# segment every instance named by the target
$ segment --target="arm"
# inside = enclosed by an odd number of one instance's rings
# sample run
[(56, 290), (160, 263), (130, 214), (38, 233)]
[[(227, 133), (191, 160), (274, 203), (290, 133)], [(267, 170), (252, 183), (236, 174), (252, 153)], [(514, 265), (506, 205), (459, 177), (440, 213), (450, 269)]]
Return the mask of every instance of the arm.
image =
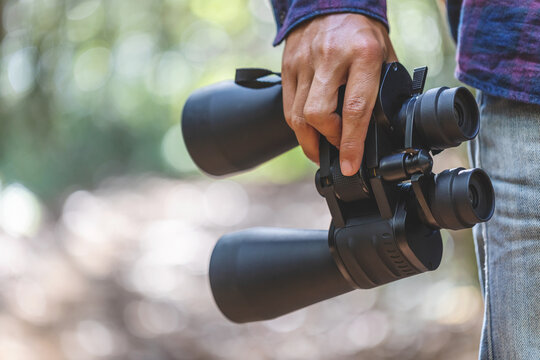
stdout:
[[(385, 12), (385, 0), (331, 1), (312, 2), (303, 0), (294, 1), (283, 18), (282, 6), (286, 1), (273, 0), (278, 26), (277, 44), (286, 36), (286, 43), (282, 63), (282, 74), (284, 113), (288, 124), (293, 129), (304, 152), (313, 161), (318, 162), (319, 154), (318, 147), (320, 134), (324, 135), (329, 141), (340, 149), (340, 161), (343, 175), (351, 176), (359, 170), (363, 153), (364, 142), (372, 110), (376, 100), (382, 62), (396, 61), (396, 57), (388, 36), (386, 19), (380, 15)], [(347, 83), (342, 118), (336, 113), (338, 88)], [(331, 3), (347, 3), (348, 7), (324, 6)], [(371, 10), (365, 6), (374, 3), (379, 4)], [(278, 24), (282, 18), (284, 24)]]

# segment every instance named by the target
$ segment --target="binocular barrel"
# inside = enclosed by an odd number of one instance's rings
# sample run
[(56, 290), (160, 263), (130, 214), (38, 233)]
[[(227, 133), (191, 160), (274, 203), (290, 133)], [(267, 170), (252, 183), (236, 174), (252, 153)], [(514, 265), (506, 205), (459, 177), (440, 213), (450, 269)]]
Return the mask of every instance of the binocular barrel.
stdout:
[(218, 242), (212, 253), (209, 272), (211, 287), (216, 303), (224, 315), (232, 321), (238, 323), (271, 319), (326, 299), (351, 291), (353, 287), (343, 278), (334, 261), (328, 247), (328, 232), (319, 230), (280, 229), (275, 228), (254, 228), (224, 235)]
[[(232, 81), (226, 81), (200, 89), (192, 94), (187, 101), (182, 113), (182, 129), (184, 140), (190, 155), (199, 168), (209, 174), (218, 176), (225, 175), (249, 169), (273, 158), (298, 145), (295, 135), (286, 123), (283, 112), (281, 84), (259, 89), (248, 88), (237, 84)], [(478, 111), (476, 103), (471, 93), (464, 87), (452, 88), (442, 87), (429, 90), (424, 94), (405, 100), (395, 118), (390, 120), (400, 132), (405, 132), (405, 124), (407, 116), (414, 116), (414, 132), (423, 145), (433, 149), (443, 149), (456, 146), (475, 137), (479, 130)]]
[(494, 210), (494, 192), (489, 178), (483, 170), (456, 168), (437, 174), (427, 190), (429, 206), (437, 224), (433, 228), (422, 220), (415, 200), (407, 195), (410, 191), (404, 190), (395, 210), (393, 219), (387, 220), (380, 217), (376, 208), (369, 214), (351, 219), (345, 227), (328, 231), (269, 228), (254, 228), (224, 235), (218, 242), (212, 253), (209, 273), (211, 286), (215, 301), (224, 315), (232, 321), (239, 323), (271, 319), (358, 288), (371, 288), (437, 268), (440, 263), (442, 254), (442, 242), (438, 228), (462, 229), (490, 219)]
[[(354, 177), (343, 177), (335, 155), (332, 151), (320, 171), (337, 171), (330, 178), (327, 174), (319, 185), (330, 184), (333, 192), (327, 199), (332, 213), (332, 204), (343, 205), (343, 222), (334, 222), (329, 231), (267, 228), (254, 228), (223, 235), (211, 255), (209, 274), (213, 296), (222, 313), (233, 322), (241, 323), (271, 319), (358, 288), (371, 288), (438, 268), (442, 255), (442, 241), (439, 229), (464, 229), (490, 219), (494, 211), (494, 191), (489, 177), (483, 170), (456, 168), (434, 175), (431, 171), (432, 163), (428, 151), (438, 152), (474, 138), (479, 130), (479, 115), (475, 99), (466, 88), (436, 88), (419, 95), (422, 89), (413, 88), (409, 74), (398, 62), (383, 72), (375, 116), (377, 120), (371, 129), (384, 140), (378, 143), (385, 147), (373, 165), (369, 165), (369, 151), (361, 171)], [(294, 133), (284, 119), (281, 84), (258, 88), (245, 87), (232, 81), (226, 81), (197, 90), (187, 100), (182, 116), (182, 130), (185, 143), (191, 157), (200, 169), (209, 174), (219, 176), (250, 169), (299, 145)], [(378, 178), (382, 178), (395, 188), (387, 192)], [(365, 174), (368, 170), (373, 173), (369, 179)]]
[(268, 88), (258, 89), (247, 88), (236, 84), (232, 81), (226, 81), (199, 89), (191, 95), (184, 106), (182, 117), (182, 131), (189, 154), (199, 168), (209, 174), (217, 176), (230, 174), (254, 167), (283, 153), (298, 145), (295, 135), (288, 126), (283, 115), (282, 95), (281, 86), (277, 85)]
[(343, 228), (331, 228), (330, 231), (268, 228), (255, 228), (224, 235), (218, 242), (212, 253), (209, 275), (213, 295), (218, 307), (227, 318), (238, 323), (271, 319), (358, 288), (367, 289), (435, 269), (439, 266), (442, 255), (442, 243), (440, 232), (421, 223), (414, 211), (405, 212), (406, 202), (400, 201), (393, 219), (383, 219), (376, 215), (376, 208), (369, 216), (353, 219)]

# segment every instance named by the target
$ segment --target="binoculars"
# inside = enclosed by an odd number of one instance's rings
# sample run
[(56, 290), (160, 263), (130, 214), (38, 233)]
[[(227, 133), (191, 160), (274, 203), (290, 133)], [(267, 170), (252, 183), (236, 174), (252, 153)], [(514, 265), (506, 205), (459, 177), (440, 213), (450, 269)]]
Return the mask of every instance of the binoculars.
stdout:
[[(339, 166), (339, 151), (321, 136), (320, 145), (320, 168), (315, 175), (315, 188), (326, 200), (332, 219), (329, 230), (254, 228), (224, 235), (219, 240), (212, 253), (209, 274), (213, 296), (222, 313), (232, 321), (239, 323), (271, 319), (326, 299), (357, 289), (367, 289), (435, 269), (440, 265), (443, 249), (440, 229), (463, 229), (490, 220), (494, 211), (494, 192), (489, 176), (481, 169), (450, 168), (438, 174), (432, 174), (433, 155), (474, 138), (479, 130), (479, 113), (474, 97), (465, 87), (439, 87), (422, 93), (428, 68), (416, 68), (412, 78), (400, 63), (383, 64), (378, 96), (368, 129), (361, 170), (353, 176), (343, 176)], [(252, 168), (298, 145), (294, 134), (284, 120), (280, 79), (270, 71), (259, 69), (239, 69), (235, 80), (209, 86), (193, 93), (186, 102), (182, 116), (182, 132), (190, 155), (199, 168), (211, 175), (221, 176)], [(341, 113), (344, 91), (343, 87), (339, 93), (337, 113)]]

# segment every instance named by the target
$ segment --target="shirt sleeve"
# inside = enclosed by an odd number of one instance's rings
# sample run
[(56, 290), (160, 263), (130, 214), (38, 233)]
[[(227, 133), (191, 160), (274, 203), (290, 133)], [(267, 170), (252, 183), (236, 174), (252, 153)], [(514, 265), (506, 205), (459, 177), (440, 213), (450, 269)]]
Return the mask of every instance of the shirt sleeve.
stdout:
[(382, 22), (388, 29), (388, 23), (386, 15), (386, 0), (290, 0), (272, 0), (275, 18), (277, 25), (277, 33), (273, 45), (279, 45), (287, 35), (297, 26), (303, 22), (319, 15), (334, 13), (349, 12), (362, 14), (373, 18)]

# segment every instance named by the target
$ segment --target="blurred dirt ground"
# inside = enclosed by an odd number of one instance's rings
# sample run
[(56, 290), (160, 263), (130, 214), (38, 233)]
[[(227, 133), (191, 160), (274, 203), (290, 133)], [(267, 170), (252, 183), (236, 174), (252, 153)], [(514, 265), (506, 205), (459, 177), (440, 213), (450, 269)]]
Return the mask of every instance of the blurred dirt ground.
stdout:
[(329, 223), (328, 211), (310, 181), (281, 186), (272, 184), (242, 184), (232, 181), (176, 181), (147, 177), (136, 179), (124, 178), (107, 181), (95, 192), (77, 191), (66, 198), (58, 221), (46, 221), (34, 237), (0, 235), (0, 359), (66, 359), (380, 359), (476, 359), (481, 324), (482, 301), (470, 263), (472, 247), (469, 232), (444, 233), (445, 251), (443, 262), (439, 270), (372, 290), (356, 291), (275, 320), (245, 325), (231, 324), (219, 313), (212, 299), (207, 278), (207, 268), (212, 247), (222, 233), (253, 226), (303, 227), (325, 229)]

